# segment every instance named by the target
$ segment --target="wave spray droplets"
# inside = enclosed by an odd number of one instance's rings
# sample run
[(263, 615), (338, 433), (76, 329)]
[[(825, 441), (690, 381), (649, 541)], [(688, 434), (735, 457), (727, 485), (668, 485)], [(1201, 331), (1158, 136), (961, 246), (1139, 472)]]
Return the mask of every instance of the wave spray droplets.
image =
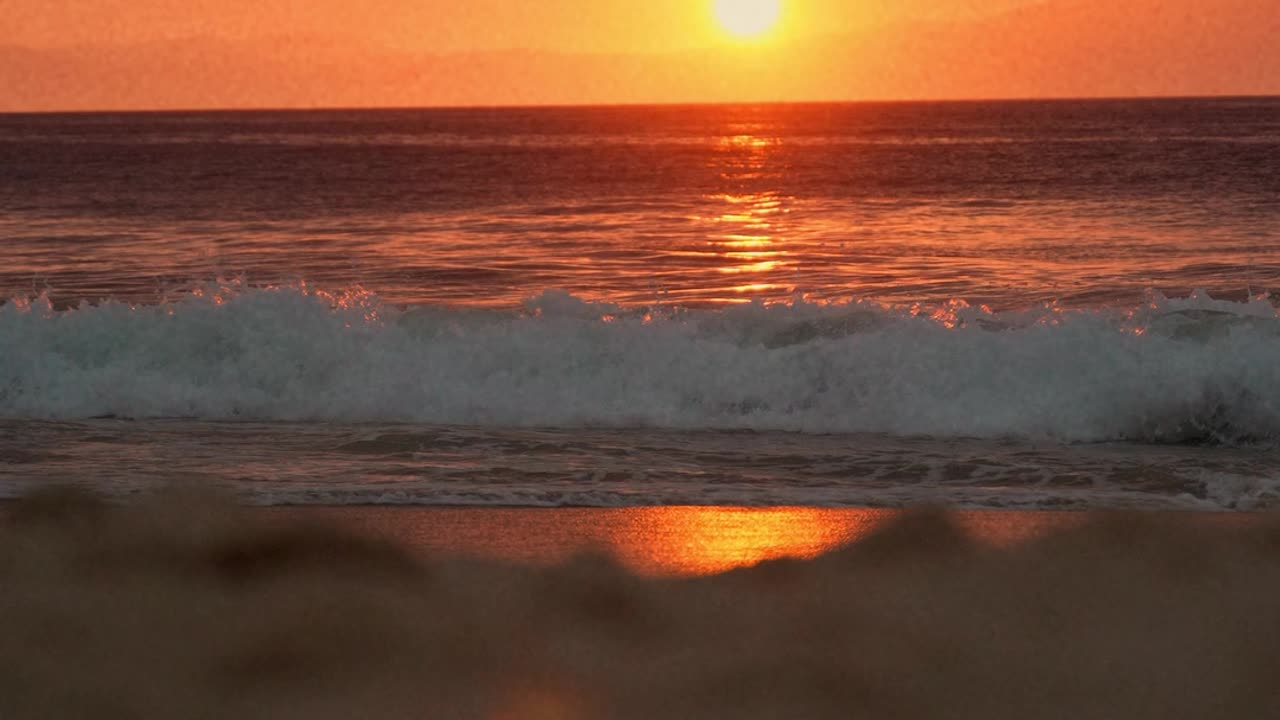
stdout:
[(421, 422), (489, 426), (634, 426), (882, 433), (944, 437), (1018, 437), (1076, 441), (1235, 442), (1280, 436), (1280, 321), (1269, 302), (1218, 302), (1201, 293), (1175, 301), (1154, 294), (1148, 304), (1125, 310), (1068, 310), (1052, 307), (1000, 314), (956, 303), (940, 308), (904, 310), (870, 303), (749, 305), (714, 311), (661, 308), (631, 310), (548, 291), (528, 301), (522, 312), (437, 308), (396, 309), (363, 292), (333, 295), (299, 285), (263, 289), (234, 283), (212, 285), (174, 304), (134, 306), (111, 302), (57, 311), (44, 299), (8, 302), (0, 311), (0, 415), (12, 418), (68, 419), (97, 417)]

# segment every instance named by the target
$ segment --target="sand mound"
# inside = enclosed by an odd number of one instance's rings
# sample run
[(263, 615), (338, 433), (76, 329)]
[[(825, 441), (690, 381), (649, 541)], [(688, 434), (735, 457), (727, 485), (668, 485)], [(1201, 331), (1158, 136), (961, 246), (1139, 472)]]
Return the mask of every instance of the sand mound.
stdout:
[(548, 570), (444, 559), (424, 562), (395, 547), (323, 527), (269, 525), (205, 497), (172, 497), (114, 509), (75, 494), (50, 494), (11, 507), (0, 533), (0, 718), (300, 718), (401, 717), (514, 719), (639, 718), (1262, 718), (1280, 714), (1280, 612), (1280, 522), (1189, 529), (1175, 516), (1117, 515), (1008, 548), (985, 547), (965, 536), (942, 514), (910, 514), (855, 545), (813, 561), (780, 561), (711, 578), (651, 580), (634, 578), (608, 559), (588, 558)]

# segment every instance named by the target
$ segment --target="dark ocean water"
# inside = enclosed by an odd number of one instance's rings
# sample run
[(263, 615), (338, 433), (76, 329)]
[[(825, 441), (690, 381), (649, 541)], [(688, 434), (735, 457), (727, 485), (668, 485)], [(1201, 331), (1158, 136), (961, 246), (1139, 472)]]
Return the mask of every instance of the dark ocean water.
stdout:
[(48, 115), (0, 115), (0, 297), (0, 486), (11, 495), (55, 476), (128, 494), (177, 474), (239, 489), (250, 502), (897, 504), (932, 500), (984, 507), (1255, 507), (1276, 501), (1280, 467), (1272, 448), (1280, 433), (1280, 327), (1270, 292), (1280, 288), (1280, 98), (1210, 100)]

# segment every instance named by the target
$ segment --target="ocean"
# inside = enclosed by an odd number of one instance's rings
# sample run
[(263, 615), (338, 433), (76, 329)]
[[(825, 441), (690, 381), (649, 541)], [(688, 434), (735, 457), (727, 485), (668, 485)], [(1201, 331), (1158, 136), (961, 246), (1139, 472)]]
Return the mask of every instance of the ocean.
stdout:
[(708, 505), (1247, 510), (1280, 506), (1280, 318), (1280, 98), (637, 107), (0, 115), (0, 445), (0, 497), (14, 497), (55, 482), (83, 486), (112, 497), (132, 497), (176, 481), (226, 489), (248, 504), (558, 506)]

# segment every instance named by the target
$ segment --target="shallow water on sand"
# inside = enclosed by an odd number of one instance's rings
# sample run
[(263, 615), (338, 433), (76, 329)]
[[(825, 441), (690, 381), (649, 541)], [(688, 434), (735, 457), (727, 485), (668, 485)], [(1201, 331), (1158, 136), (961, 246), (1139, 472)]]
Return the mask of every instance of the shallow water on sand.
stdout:
[(430, 505), (627, 507), (651, 505), (844, 506), (896, 507), (924, 503), (970, 508), (1039, 509), (1141, 508), (1158, 509), (1250, 510), (1274, 506), (1280, 499), (1280, 459), (1271, 448), (1216, 448), (1119, 444), (1064, 445), (1056, 442), (907, 438), (884, 435), (642, 429), (534, 429), (443, 426), (96, 420), (83, 422), (6, 422), (0, 425), (0, 487), (10, 497), (57, 482), (99, 489), (110, 496), (128, 497), (177, 483), (229, 489), (247, 503), (265, 505)]
[[(779, 559), (811, 559), (856, 542), (901, 518), (901, 511), (881, 508), (749, 507), (668, 506), (611, 508), (560, 508), (349, 506), (345, 507), (275, 507), (262, 509), (253, 517), (286, 526), (290, 523), (324, 524), (369, 537), (386, 539), (420, 557), (457, 557), (541, 567), (557, 566), (585, 556), (608, 557), (632, 572), (646, 576), (686, 576), (715, 574)], [(977, 540), (993, 546), (1009, 545), (1090, 522), (1089, 513), (1041, 511), (1000, 511), (952, 511), (947, 517)], [(1185, 518), (1188, 523), (1248, 525), (1262, 515), (1198, 513)]]

